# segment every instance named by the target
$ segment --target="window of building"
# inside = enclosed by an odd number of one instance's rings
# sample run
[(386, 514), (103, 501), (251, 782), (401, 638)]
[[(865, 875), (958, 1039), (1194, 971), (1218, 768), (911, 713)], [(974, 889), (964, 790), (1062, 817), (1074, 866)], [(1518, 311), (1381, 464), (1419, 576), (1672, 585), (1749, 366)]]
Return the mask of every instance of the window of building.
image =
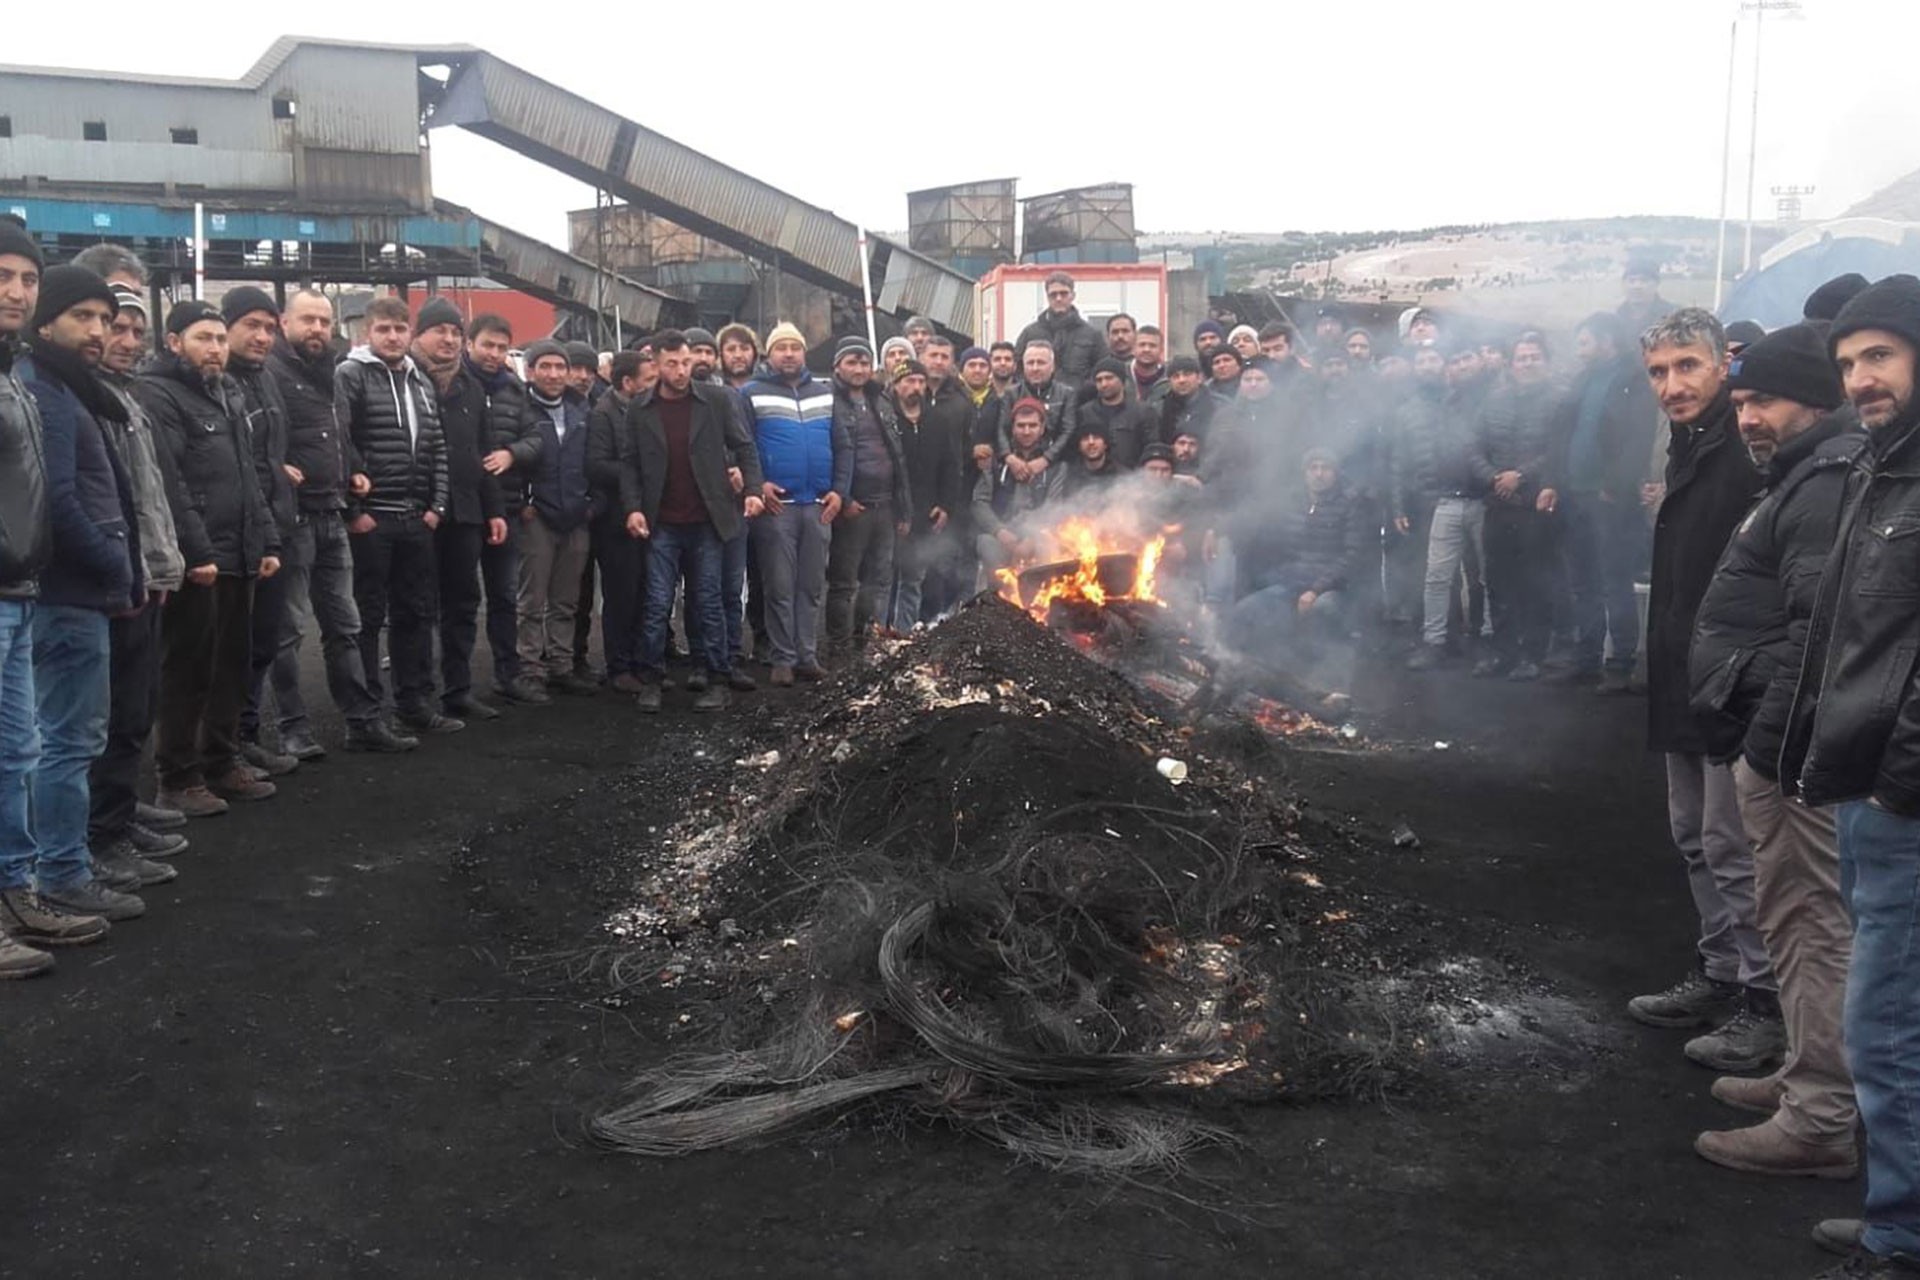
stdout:
[(198, 145), (198, 137), (197, 128), (187, 127), (176, 127), (169, 130), (173, 144), (186, 145)]
[(83, 139), (87, 141), (107, 141), (107, 129), (104, 121), (85, 121), (83, 125)]
[(272, 99), (272, 118), (281, 120), (292, 119), (297, 115), (297, 106), (294, 100), (287, 98), (277, 98)]
[(6, 115), (0, 115), (0, 138), (8, 138), (12, 137), (12, 126), (11, 117)]

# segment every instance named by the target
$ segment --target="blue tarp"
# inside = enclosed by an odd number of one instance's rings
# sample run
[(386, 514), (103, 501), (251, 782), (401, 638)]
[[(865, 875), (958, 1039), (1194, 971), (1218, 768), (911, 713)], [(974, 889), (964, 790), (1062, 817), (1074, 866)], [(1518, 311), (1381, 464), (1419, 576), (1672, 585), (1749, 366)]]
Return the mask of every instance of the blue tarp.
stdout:
[[(1850, 234), (1843, 223), (1814, 242), (1791, 252), (1737, 282), (1718, 313), (1724, 321), (1753, 320), (1770, 330), (1800, 321), (1805, 298), (1824, 282), (1854, 271), (1873, 281), (1898, 273), (1920, 274), (1920, 228), (1907, 228), (1898, 243), (1877, 236)], [(1895, 225), (1882, 223), (1882, 229)]]

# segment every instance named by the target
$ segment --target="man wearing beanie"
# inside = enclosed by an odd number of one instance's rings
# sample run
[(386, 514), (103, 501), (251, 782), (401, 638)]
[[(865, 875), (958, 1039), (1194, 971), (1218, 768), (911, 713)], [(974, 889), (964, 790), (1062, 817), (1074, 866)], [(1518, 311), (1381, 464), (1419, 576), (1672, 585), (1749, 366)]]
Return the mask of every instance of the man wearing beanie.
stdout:
[(117, 302), (104, 280), (89, 270), (68, 265), (51, 268), (43, 276), (19, 375), (38, 406), (44, 433), (46, 478), (51, 499), (52, 556), (39, 577), (39, 597), (31, 623), (40, 763), (31, 780), (32, 850), (9, 849), (0, 869), (0, 889), (16, 890), (32, 879), (43, 902), (59, 911), (121, 922), (145, 914), (141, 899), (111, 887), (105, 876), (129, 889), (173, 878), (172, 869), (129, 856), (96, 873), (88, 845), (89, 769), (104, 748), (110, 700), (110, 618), (145, 604), (146, 593), (131, 479), (111, 439), (108, 423), (125, 426), (125, 406), (96, 376)]
[[(904, 368), (887, 391), (887, 403), (900, 440), (907, 491), (912, 495), (912, 505), (896, 548), (890, 591), (883, 587), (882, 622), (903, 634), (919, 623), (929, 594), (944, 605), (940, 573), (950, 558), (947, 552), (955, 533), (951, 523), (959, 500), (966, 416), (955, 408), (968, 403), (953, 377), (941, 379), (946, 391), (939, 407), (932, 401), (933, 369), (915, 360)], [(945, 368), (951, 369), (951, 341), (936, 335), (929, 338), (925, 351)]]
[[(827, 569), (825, 656), (831, 666), (865, 647), (873, 621), (884, 606), (892, 580), (896, 537), (911, 528), (912, 504), (907, 468), (890, 402), (874, 378), (873, 364), (863, 339), (843, 340), (836, 352), (834, 371), (834, 431), (849, 441), (853, 464), (845, 506), (835, 522)], [(925, 368), (909, 356), (892, 371), (895, 378), (905, 376), (918, 383), (918, 394), (924, 396)]]
[(915, 360), (924, 363), (928, 342), (935, 334), (935, 328), (930, 320), (924, 316), (914, 314), (904, 323), (901, 333), (908, 341), (913, 351)]
[(1733, 533), (1700, 606), (1690, 657), (1691, 702), (1708, 736), (1708, 760), (1732, 764), (1742, 822), (1754, 848), (1756, 921), (1778, 978), (1788, 1052), (1783, 1067), (1766, 1076), (1727, 1075), (1712, 1086), (1715, 1098), (1768, 1118), (1747, 1128), (1700, 1134), (1694, 1146), (1704, 1158), (1731, 1168), (1771, 1174), (1846, 1177), (1856, 1172), (1854, 1103), (1841, 1031), (1851, 931), (1839, 886), (1838, 851), (1832, 811), (1788, 801), (1777, 780), (1780, 749), (1821, 574), (1833, 538), (1849, 464), (1864, 442), (1819, 331), (1803, 323), (1760, 338), (1730, 362), (1728, 384), (1742, 437), (1763, 474), (1763, 494)]
[(1809, 294), (1803, 306), (1803, 317), (1809, 321), (1831, 323), (1847, 303), (1869, 286), (1869, 281), (1859, 273), (1850, 272), (1826, 281)]
[(1857, 293), (1836, 315), (1827, 345), (1868, 437), (1846, 479), (1838, 529), (1815, 602), (1781, 753), (1779, 785), (1807, 806), (1834, 805), (1842, 874), (1854, 927), (1843, 1036), (1868, 1144), (1864, 1225), (1849, 1275), (1893, 1278), (1920, 1271), (1920, 946), (1915, 946), (1920, 897), (1920, 684), (1915, 677), (1920, 618), (1920, 278), (1898, 274)]
[(705, 328), (695, 327), (684, 331), (693, 355), (693, 372), (695, 381), (705, 384), (718, 382), (719, 358), (718, 345), (715, 335)]
[(1225, 344), (1226, 330), (1217, 320), (1209, 319), (1199, 323), (1195, 328), (1193, 336), (1194, 357), (1201, 362), (1203, 366), (1214, 349)]
[(178, 480), (173, 516), (186, 569), (183, 585), (168, 601), (162, 617), (160, 690), (155, 755), (160, 805), (199, 818), (225, 813), (231, 800), (257, 801), (271, 797), (276, 789), (238, 759), (238, 733), (251, 670), (251, 608), (257, 580), (277, 574), (281, 544), (254, 467), (241, 389), (226, 372), (229, 354), (224, 316), (202, 300), (177, 303), (167, 316), (166, 350), (143, 369), (134, 389)]
[(1710, 758), (1712, 736), (1692, 708), (1687, 665), (1699, 607), (1730, 535), (1749, 510), (1761, 479), (1738, 432), (1727, 386), (1724, 331), (1711, 313), (1687, 307), (1667, 317), (1641, 336), (1641, 360), (1669, 424), (1668, 458), (1655, 521), (1646, 646), (1650, 748), (1665, 754), (1670, 831), (1684, 863), (1699, 919), (1698, 968), (1667, 990), (1631, 999), (1628, 1014), (1653, 1027), (1719, 1027), (1687, 1043), (1687, 1057), (1723, 1072), (1744, 1072), (1770, 1067), (1784, 1048), (1774, 974), (1755, 916), (1752, 851), (1741, 818), (1731, 768)]
[(545, 339), (526, 348), (527, 397), (539, 441), (536, 464), (529, 470), (513, 536), (519, 545), (518, 674), (510, 688), (513, 700), (537, 704), (548, 702), (548, 691), (587, 695), (598, 687), (577, 668), (576, 615), (589, 562), (593, 493), (587, 469), (588, 409), (584, 395), (569, 384), (570, 363), (564, 346)]
[(1130, 379), (1127, 363), (1110, 355), (1097, 363), (1091, 381), (1094, 397), (1079, 408), (1078, 418), (1081, 434), (1094, 427), (1102, 430), (1108, 438), (1111, 465), (1117, 470), (1128, 470), (1136, 465), (1141, 449), (1158, 431), (1151, 409), (1129, 394)]
[[(228, 372), (240, 389), (256, 473), (283, 548), (293, 543), (297, 519), (295, 489), (289, 467), (289, 418), (276, 381), (268, 374), (267, 361), (279, 332), (279, 309), (267, 293), (251, 285), (229, 290), (220, 303), (229, 338)], [(257, 582), (252, 609), (251, 661), (247, 701), (241, 720), (241, 758), (270, 777), (291, 773), (301, 763), (295, 748), (312, 757), (316, 743), (297, 741), (276, 751), (260, 735), (261, 702), (290, 617), (286, 575), (278, 574)]]

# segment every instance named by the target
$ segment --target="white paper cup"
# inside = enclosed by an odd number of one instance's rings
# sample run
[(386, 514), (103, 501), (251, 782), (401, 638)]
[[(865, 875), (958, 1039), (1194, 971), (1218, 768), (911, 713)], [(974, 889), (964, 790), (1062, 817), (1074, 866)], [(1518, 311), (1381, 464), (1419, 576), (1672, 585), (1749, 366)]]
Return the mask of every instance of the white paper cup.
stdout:
[(1188, 767), (1183, 761), (1169, 757), (1162, 757), (1157, 761), (1156, 768), (1158, 773), (1172, 784), (1178, 786), (1188, 779)]

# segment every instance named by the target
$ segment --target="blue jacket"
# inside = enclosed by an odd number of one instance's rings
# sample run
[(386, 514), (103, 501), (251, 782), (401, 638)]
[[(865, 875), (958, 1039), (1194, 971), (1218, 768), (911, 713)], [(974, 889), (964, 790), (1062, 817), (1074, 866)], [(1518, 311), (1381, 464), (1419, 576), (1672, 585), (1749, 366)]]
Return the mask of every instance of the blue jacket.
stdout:
[(592, 496), (586, 469), (588, 434), (588, 407), (584, 396), (570, 390), (562, 396), (562, 411), (566, 425), (566, 435), (562, 441), (547, 408), (529, 396), (527, 408), (537, 426), (541, 442), (538, 464), (530, 486), (530, 502), (550, 527), (563, 534), (588, 522), (592, 515)]
[[(53, 532), (53, 556), (39, 580), (41, 602), (115, 613), (136, 606), (145, 595), (131, 479), (98, 418), (66, 382), (31, 356), (19, 365), (20, 376), (39, 407), (43, 427), (46, 473)], [(101, 384), (102, 403), (125, 410)]]
[(754, 380), (742, 388), (765, 479), (787, 492), (787, 502), (798, 505), (816, 504), (829, 490), (846, 498), (852, 482), (853, 452), (844, 424), (836, 421), (833, 386), (806, 373), (796, 387), (772, 378)]

